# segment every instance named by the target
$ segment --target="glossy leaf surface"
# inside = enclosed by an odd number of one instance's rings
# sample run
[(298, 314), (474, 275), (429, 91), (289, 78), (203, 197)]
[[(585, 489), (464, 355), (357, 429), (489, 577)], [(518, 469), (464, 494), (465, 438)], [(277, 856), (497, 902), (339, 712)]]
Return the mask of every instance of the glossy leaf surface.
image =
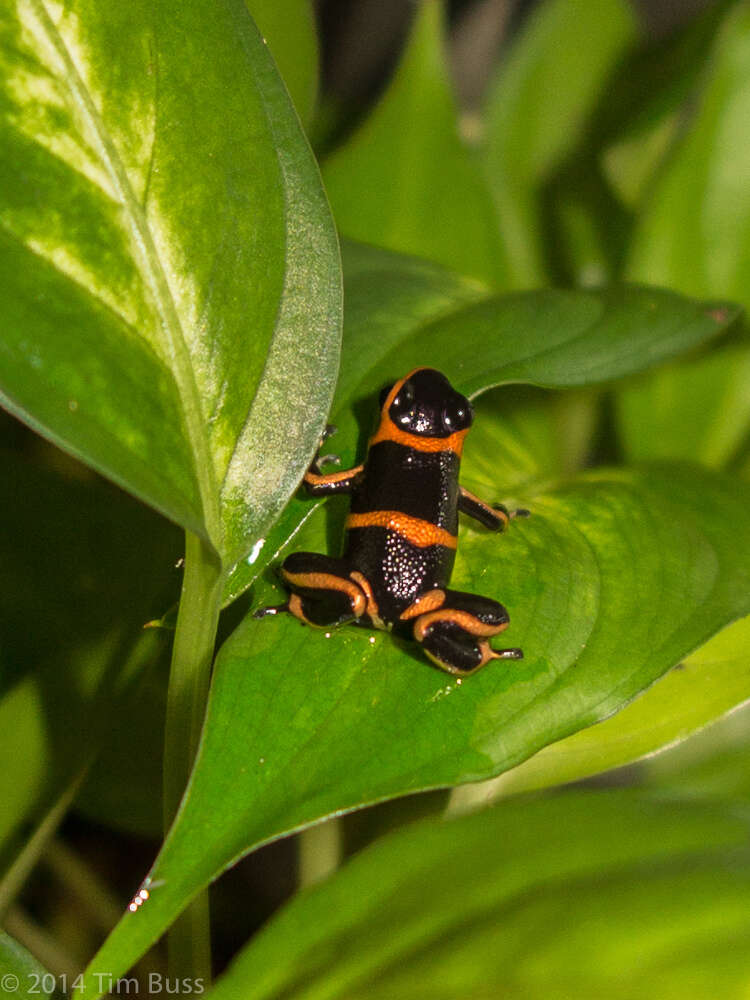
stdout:
[(686, 739), (750, 699), (750, 619), (744, 618), (729, 626), (687, 657), (616, 715), (544, 748), (524, 763), (482, 786), (464, 786), (455, 791), (456, 805), (468, 801), (485, 803), (495, 797), (577, 781), (635, 761)]
[(4, 405), (38, 430), (192, 531), (205, 535), (227, 559), (244, 554), (251, 538), (284, 505), (309, 456), (328, 409), (337, 361), (340, 296), (336, 242), (317, 169), (282, 83), (242, 0), (226, 0), (214, 9), (202, 3), (136, 2), (119, 8), (84, 0), (60, 8), (41, 0), (17, 0), (2, 23), (0, 134), (0, 261), (4, 330), (0, 354), (0, 388)]
[[(325, 633), (308, 629), (288, 618), (258, 622), (248, 618), (225, 645), (218, 658), (204, 737), (193, 777), (177, 820), (151, 875), (149, 903), (124, 919), (93, 963), (92, 971), (127, 967), (174, 918), (193, 893), (249, 848), (334, 812), (421, 789), (479, 780), (510, 768), (542, 747), (613, 713), (727, 622), (750, 611), (750, 575), (745, 554), (750, 543), (750, 511), (744, 489), (732, 480), (680, 465), (591, 473), (549, 492), (518, 497), (533, 513), (500, 538), (468, 525), (462, 528), (454, 587), (499, 598), (509, 607), (512, 625), (503, 638), (524, 649), (525, 659), (509, 666), (496, 664), (460, 684), (428, 665), (417, 650), (397, 643), (390, 637), (352, 628)], [(317, 515), (295, 541), (300, 549), (325, 550), (325, 522)], [(265, 591), (258, 603), (273, 603), (276, 595)], [(494, 499), (504, 499), (500, 483)]]
[(484, 1000), (496, 996), (633, 998), (639, 996), (714, 998), (718, 987), (722, 996), (738, 1000), (745, 994), (750, 926), (750, 859), (747, 852), (748, 820), (727, 808), (655, 802), (626, 792), (563, 794), (552, 799), (517, 802), (450, 822), (426, 821), (407, 828), (367, 849), (324, 885), (293, 900), (244, 952), (209, 994), (212, 1000), (226, 1000), (241, 995), (249, 1000), (341, 998)]
[(437, 0), (419, 0), (409, 42), (389, 88), (361, 127), (323, 165), (323, 174), (338, 227), (344, 235), (385, 248), (424, 257), (463, 273), (488, 281), (501, 277), (505, 266), (494, 222), (491, 195), (477, 164), (459, 138), (457, 114), (452, 95), (442, 30), (443, 4)]

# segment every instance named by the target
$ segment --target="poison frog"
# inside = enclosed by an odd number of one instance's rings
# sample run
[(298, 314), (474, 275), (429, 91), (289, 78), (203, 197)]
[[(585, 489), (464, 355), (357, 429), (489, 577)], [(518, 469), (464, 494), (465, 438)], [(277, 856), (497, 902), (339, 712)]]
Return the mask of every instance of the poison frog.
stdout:
[(303, 482), (313, 497), (343, 492), (352, 495), (342, 558), (299, 551), (285, 558), (280, 573), (291, 594), (286, 604), (256, 610), (256, 617), (287, 612), (314, 627), (330, 627), (350, 622), (386, 630), (419, 643), (436, 666), (455, 675), (471, 675), (493, 659), (522, 659), (519, 648), (493, 649), (488, 639), (506, 630), (510, 620), (504, 605), (492, 599), (447, 588), (456, 555), (459, 510), (493, 531), (503, 530), (512, 517), (529, 514), (524, 510), (509, 511), (501, 505), (488, 505), (459, 484), (459, 468), (464, 441), (474, 418), (470, 400), (455, 390), (441, 372), (422, 366), (381, 392), (379, 425), (369, 444), (365, 464), (327, 474), (320, 467), (337, 459), (333, 456), (320, 457), (320, 449)]

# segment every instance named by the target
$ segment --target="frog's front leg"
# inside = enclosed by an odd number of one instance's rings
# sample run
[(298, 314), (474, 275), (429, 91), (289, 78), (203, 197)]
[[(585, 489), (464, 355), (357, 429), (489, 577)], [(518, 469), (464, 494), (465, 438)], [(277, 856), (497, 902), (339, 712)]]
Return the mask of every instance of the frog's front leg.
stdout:
[(367, 610), (367, 597), (365, 591), (349, 574), (346, 562), (317, 553), (297, 552), (287, 557), (281, 568), (281, 574), (291, 593), (289, 600), (281, 606), (260, 608), (253, 615), (258, 618), (287, 611), (307, 624), (317, 627), (335, 626), (359, 619)]
[(441, 668), (451, 673), (464, 676), (473, 673), (493, 659), (521, 659), (524, 653), (518, 648), (495, 650), (489, 645), (489, 638), (503, 631), (509, 624), (508, 614), (503, 605), (489, 598), (447, 589), (429, 591), (423, 595), (400, 615), (402, 622), (413, 622), (412, 629), (413, 638), (422, 645), (427, 655)]
[(335, 493), (350, 493), (363, 472), (363, 465), (330, 473), (322, 473), (322, 466), (326, 464), (338, 464), (339, 458), (335, 455), (320, 456), (320, 451), (325, 440), (335, 432), (335, 427), (328, 425), (323, 434), (318, 452), (306, 474), (303, 481), (309, 494), (313, 496), (323, 496)]

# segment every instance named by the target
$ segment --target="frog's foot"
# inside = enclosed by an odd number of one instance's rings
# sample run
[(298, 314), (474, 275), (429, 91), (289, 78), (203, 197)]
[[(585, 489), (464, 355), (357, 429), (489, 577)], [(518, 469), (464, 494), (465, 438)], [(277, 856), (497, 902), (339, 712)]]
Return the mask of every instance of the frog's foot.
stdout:
[(254, 614), (256, 618), (287, 611), (305, 623), (317, 627), (335, 626), (358, 619), (364, 614), (367, 608), (367, 597), (361, 586), (349, 577), (345, 561), (316, 553), (298, 552), (287, 557), (281, 568), (282, 578), (292, 593), (287, 603), (278, 607), (260, 608)]
[[(442, 669), (454, 674), (463, 676), (476, 672), (492, 659), (521, 659), (524, 653), (518, 648), (495, 650), (489, 645), (489, 638), (503, 631), (509, 624), (508, 613), (502, 605), (491, 599), (458, 591), (446, 590), (430, 592), (405, 611), (401, 617), (406, 620), (414, 618), (413, 637), (421, 644), (429, 658)], [(445, 599), (440, 602), (442, 593)]]

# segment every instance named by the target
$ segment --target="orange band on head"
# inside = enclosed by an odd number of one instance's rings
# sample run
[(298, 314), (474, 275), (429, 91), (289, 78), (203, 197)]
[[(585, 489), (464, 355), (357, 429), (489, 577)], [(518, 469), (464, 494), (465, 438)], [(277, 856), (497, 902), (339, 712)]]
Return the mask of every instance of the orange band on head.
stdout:
[(464, 442), (468, 429), (456, 432), (447, 437), (432, 437), (422, 436), (404, 431), (397, 427), (385, 413), (376, 432), (369, 442), (371, 446), (383, 441), (389, 441), (424, 452), (434, 453), (444, 451), (452, 451), (460, 458)]
[(391, 404), (403, 385), (417, 372), (425, 370), (425, 366), (421, 366), (412, 370), (392, 387), (381, 409), (381, 419), (378, 428), (368, 444), (371, 446), (383, 441), (391, 441), (424, 452), (452, 451), (460, 458), (462, 453), (463, 445), (468, 429), (456, 432), (445, 438), (422, 436), (403, 431), (394, 424), (388, 415)]
[(355, 513), (348, 516), (346, 522), (346, 529), (373, 527), (381, 527), (394, 531), (415, 546), (422, 548), (434, 545), (441, 545), (454, 550), (457, 546), (457, 537), (444, 529), (428, 521), (413, 517), (397, 511), (375, 511), (367, 513)]

